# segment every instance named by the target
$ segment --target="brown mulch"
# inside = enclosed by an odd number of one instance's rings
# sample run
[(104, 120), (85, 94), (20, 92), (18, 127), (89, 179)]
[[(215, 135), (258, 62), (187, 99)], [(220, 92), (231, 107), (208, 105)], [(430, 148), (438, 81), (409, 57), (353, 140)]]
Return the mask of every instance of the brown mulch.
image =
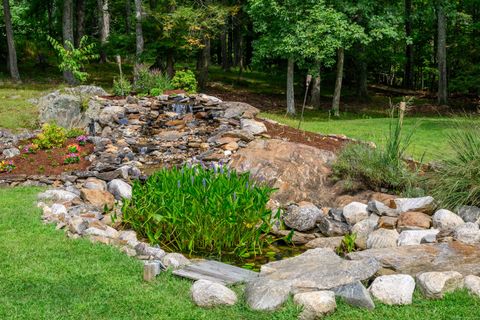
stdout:
[[(55, 148), (48, 150), (40, 150), (34, 154), (29, 154), (25, 153), (19, 148), (22, 153), (15, 157), (7, 160), (13, 160), (16, 167), (11, 173), (0, 173), (0, 179), (10, 176), (27, 174), (25, 175), (40, 175), (51, 176), (76, 171), (81, 171), (85, 170), (90, 166), (90, 162), (85, 159), (85, 157), (93, 152), (94, 148), (93, 144), (88, 143), (84, 146), (80, 146), (80, 162), (75, 164), (63, 164), (64, 158), (68, 152), (65, 147), (59, 148)], [(75, 139), (69, 139), (64, 145), (77, 144)], [(20, 145), (26, 145), (30, 142), (26, 141)]]
[(272, 138), (279, 139), (292, 142), (305, 144), (319, 149), (331, 151), (335, 153), (339, 151), (350, 140), (337, 137), (327, 136), (311, 132), (304, 131), (291, 127), (284, 125), (272, 123), (272, 122), (260, 119), (257, 119), (265, 124), (267, 128), (267, 134)]

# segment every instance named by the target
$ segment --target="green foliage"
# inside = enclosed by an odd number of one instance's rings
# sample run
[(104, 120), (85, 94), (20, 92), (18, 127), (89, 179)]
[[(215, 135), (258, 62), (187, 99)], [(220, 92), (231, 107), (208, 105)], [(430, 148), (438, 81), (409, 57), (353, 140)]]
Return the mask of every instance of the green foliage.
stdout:
[(41, 133), (36, 136), (38, 137), (32, 141), (41, 149), (50, 149), (56, 147), (61, 147), (65, 142), (67, 138), (65, 129), (55, 124), (49, 124), (47, 123), (43, 125)]
[(440, 203), (444, 207), (454, 210), (463, 205), (480, 206), (480, 124), (469, 119), (465, 119), (456, 123), (456, 129), (453, 133), (449, 135), (449, 143), (454, 151), (454, 155), (440, 163), (438, 169), (428, 176), (427, 181), (433, 195)]
[(410, 143), (414, 130), (412, 130), (404, 136), (403, 131), (403, 111), (400, 109), (392, 109), (389, 131), (385, 145), (374, 148), (365, 144), (351, 143), (343, 149), (333, 167), (334, 176), (338, 179), (342, 179), (346, 181), (346, 186), (356, 187), (356, 183), (362, 183), (365, 187), (379, 190), (383, 188), (396, 192), (403, 192), (415, 187), (418, 181), (415, 173), (410, 170), (404, 160), (405, 151)]
[(154, 69), (150, 70), (146, 65), (143, 65), (138, 68), (134, 89), (141, 94), (151, 94), (151, 90), (155, 88), (161, 92), (172, 89), (171, 85), (170, 80), (167, 75), (162, 73), (159, 69)]
[(171, 81), (171, 84), (174, 89), (180, 89), (184, 90), (189, 93), (195, 93), (197, 90), (197, 81), (194, 73), (190, 70), (185, 70), (187, 71), (177, 71)]
[(88, 73), (84, 71), (85, 63), (98, 58), (98, 54), (94, 53), (95, 47), (95, 43), (88, 44), (88, 37), (84, 36), (80, 41), (78, 48), (75, 48), (73, 44), (69, 41), (65, 41), (65, 47), (51, 36), (47, 36), (47, 38), (55, 50), (59, 58), (60, 62), (58, 66), (61, 71), (71, 71), (76, 80), (84, 83), (88, 77)]
[(66, 137), (70, 139), (72, 138), (76, 138), (85, 134), (85, 130), (84, 129), (76, 128), (72, 128), (66, 131)]
[(352, 233), (350, 234), (346, 234), (343, 238), (340, 246), (336, 248), (336, 250), (337, 254), (341, 255), (345, 255), (352, 252), (356, 250), (356, 247), (355, 242), (357, 238), (357, 234), (356, 233)]
[(114, 95), (119, 96), (124, 96), (128, 94), (132, 91), (132, 85), (129, 80), (122, 77), (121, 76), (118, 80), (114, 78), (113, 85), (113, 91)]
[(269, 230), (272, 212), (265, 207), (273, 190), (265, 186), (257, 185), (251, 180), (248, 173), (240, 174), (221, 167), (206, 168), (198, 165), (162, 170), (150, 176), (144, 184), (138, 181), (134, 182), (131, 200), (125, 200), (123, 211), (123, 221), (141, 235), (169, 250), (192, 253), (221, 255), (227, 252), (232, 252), (240, 256), (246, 253), (258, 254), (267, 241), (265, 235)]
[(0, 162), (0, 173), (9, 173), (13, 171), (16, 167), (16, 166), (13, 161), (14, 160), (3, 160), (1, 161)]

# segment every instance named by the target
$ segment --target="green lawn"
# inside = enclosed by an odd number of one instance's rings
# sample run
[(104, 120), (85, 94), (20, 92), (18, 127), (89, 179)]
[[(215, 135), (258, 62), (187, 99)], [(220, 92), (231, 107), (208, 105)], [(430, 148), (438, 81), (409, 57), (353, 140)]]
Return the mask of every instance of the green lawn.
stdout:
[[(232, 308), (220, 308), (205, 310), (194, 306), (189, 297), (190, 281), (176, 278), (169, 274), (163, 274), (153, 283), (142, 282), (142, 263), (121, 253), (116, 249), (108, 246), (92, 244), (86, 240), (71, 240), (52, 226), (44, 226), (39, 219), (40, 210), (35, 208), (35, 199), (38, 188), (16, 188), (14, 189), (0, 189), (0, 319), (179, 319), (217, 319), (221, 320), (234, 319), (296, 319), (299, 310), (290, 302), (280, 311), (273, 313), (263, 313), (250, 311), (242, 302)], [(328, 319), (469, 319), (478, 319), (480, 315), (480, 299), (473, 298), (463, 291), (448, 295), (443, 301), (431, 301), (422, 299), (417, 293), (413, 305), (402, 307), (391, 307), (378, 304), (373, 312), (352, 308), (340, 302), (337, 312)]]
[[(389, 131), (389, 126), (390, 120), (386, 115), (378, 113), (371, 115), (366, 115), (350, 113), (343, 114), (340, 119), (333, 119), (328, 117), (328, 113), (321, 111), (309, 111), (305, 115), (305, 120), (302, 124), (301, 129), (324, 134), (343, 134), (350, 137), (366, 141), (373, 141), (378, 145), (383, 143)], [(449, 145), (447, 138), (448, 134), (454, 130), (453, 127), (456, 120), (465, 121), (459, 117), (441, 117), (409, 116), (405, 118), (404, 127), (405, 133), (415, 129), (411, 144), (408, 150), (409, 154), (418, 160), (424, 155), (424, 161), (437, 160), (446, 156), (450, 155), (453, 151)], [(271, 113), (262, 113), (261, 117), (272, 119), (281, 123), (296, 127), (298, 126), (298, 118), (295, 119), (281, 114)], [(474, 121), (480, 121), (477, 117)]]

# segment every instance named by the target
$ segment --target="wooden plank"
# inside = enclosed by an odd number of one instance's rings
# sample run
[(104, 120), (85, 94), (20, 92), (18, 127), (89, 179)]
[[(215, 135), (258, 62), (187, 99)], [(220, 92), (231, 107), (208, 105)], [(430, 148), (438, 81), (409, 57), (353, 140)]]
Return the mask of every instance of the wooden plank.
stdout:
[(258, 273), (238, 267), (216, 261), (202, 260), (204, 261), (193, 262), (193, 263), (175, 271), (172, 273), (175, 275), (193, 280), (198, 280), (203, 279), (218, 282), (224, 284), (230, 285), (232, 284), (246, 282), (254, 278), (258, 277)]

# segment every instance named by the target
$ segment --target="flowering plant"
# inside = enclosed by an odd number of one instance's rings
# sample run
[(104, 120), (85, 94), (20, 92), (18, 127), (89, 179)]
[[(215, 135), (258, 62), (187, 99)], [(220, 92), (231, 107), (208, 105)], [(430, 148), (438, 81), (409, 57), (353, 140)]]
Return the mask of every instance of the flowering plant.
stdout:
[(69, 164), (78, 163), (80, 162), (80, 158), (78, 153), (68, 153), (64, 160), (64, 164)]
[(34, 154), (39, 150), (39, 146), (37, 144), (31, 143), (33, 144), (30, 144), (24, 147), (23, 150), (25, 153)]
[(11, 160), (8, 161), (4, 160), (5, 161), (0, 161), (0, 173), (6, 172), (9, 173), (15, 169), (16, 167), (13, 161)]
[(67, 149), (69, 153), (78, 153), (80, 152), (80, 148), (79, 146), (75, 144), (72, 144), (67, 146)]
[(78, 136), (76, 139), (77, 143), (82, 146), (85, 146), (87, 141), (87, 137), (84, 135), (80, 135), (82, 136)]

